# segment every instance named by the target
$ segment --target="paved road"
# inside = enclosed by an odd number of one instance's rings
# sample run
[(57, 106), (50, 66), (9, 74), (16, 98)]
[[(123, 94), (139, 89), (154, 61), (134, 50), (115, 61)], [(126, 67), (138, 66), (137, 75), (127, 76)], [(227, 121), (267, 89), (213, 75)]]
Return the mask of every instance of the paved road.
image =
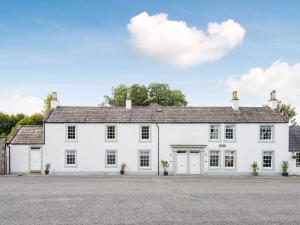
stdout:
[(249, 224), (300, 224), (300, 178), (293, 177), (289, 178), (221, 178), (189, 177), (60, 177), (28, 176), (16, 177), (0, 176), (0, 224), (7, 225), (23, 224), (21, 225), (72, 224), (175, 224), (181, 225), (198, 224), (212, 225), (217, 224), (234, 224), (238, 225)]

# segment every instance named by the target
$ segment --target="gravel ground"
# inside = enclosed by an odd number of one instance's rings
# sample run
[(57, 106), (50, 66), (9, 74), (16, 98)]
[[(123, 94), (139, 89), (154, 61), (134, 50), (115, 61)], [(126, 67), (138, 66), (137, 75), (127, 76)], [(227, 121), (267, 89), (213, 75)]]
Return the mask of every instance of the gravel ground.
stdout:
[(295, 224), (300, 224), (300, 178), (296, 177), (282, 178), (284, 177), (263, 178), (241, 177), (237, 178), (227, 177), (121, 177), (81, 177), (29, 176), (0, 176), (0, 224), (7, 225), (23, 224), (21, 225), (72, 224), (175, 224), (181, 225), (198, 224), (214, 225), (219, 224), (234, 224), (238, 225), (249, 224), (280, 224), (284, 225)]

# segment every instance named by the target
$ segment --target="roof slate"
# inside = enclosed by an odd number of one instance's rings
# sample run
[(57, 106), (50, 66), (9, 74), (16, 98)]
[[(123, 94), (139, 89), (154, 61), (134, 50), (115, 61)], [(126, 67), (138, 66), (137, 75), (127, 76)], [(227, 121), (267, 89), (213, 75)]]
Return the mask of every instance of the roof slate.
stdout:
[(292, 126), (289, 129), (289, 151), (293, 152), (294, 151), (300, 151), (300, 127)]
[(180, 107), (171, 106), (163, 107), (153, 103), (152, 105), (143, 107), (134, 107), (129, 110), (124, 107), (87, 107), (65, 106), (60, 106), (53, 110), (46, 119), (45, 122), (50, 123), (286, 123), (288, 122), (277, 110), (273, 110), (267, 107), (241, 107), (237, 112), (230, 107), (186, 107), (178, 106)]
[(44, 144), (44, 135), (43, 126), (41, 125), (23, 125), (19, 127), (18, 128), (15, 134), (8, 140), (8, 144)]

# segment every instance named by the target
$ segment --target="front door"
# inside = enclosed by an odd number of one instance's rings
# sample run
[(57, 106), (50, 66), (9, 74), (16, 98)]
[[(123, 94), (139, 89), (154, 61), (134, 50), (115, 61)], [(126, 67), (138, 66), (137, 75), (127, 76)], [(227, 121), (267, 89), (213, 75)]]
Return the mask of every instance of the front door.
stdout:
[(190, 174), (200, 174), (200, 151), (190, 151), (190, 155), (189, 153), (190, 159), (190, 165), (189, 163), (190, 169)]
[(185, 151), (177, 151), (177, 162), (176, 166), (177, 170), (177, 174), (186, 174), (187, 172), (187, 152)]
[(31, 147), (30, 152), (30, 171), (33, 172), (41, 172), (41, 148), (39, 147)]

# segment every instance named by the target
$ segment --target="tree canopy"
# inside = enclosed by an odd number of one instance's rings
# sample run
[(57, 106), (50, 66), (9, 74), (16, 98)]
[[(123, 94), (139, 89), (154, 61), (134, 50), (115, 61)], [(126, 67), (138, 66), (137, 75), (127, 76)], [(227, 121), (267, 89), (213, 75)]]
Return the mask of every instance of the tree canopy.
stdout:
[(277, 107), (278, 111), (282, 113), (283, 116), (288, 120), (290, 124), (295, 126), (299, 124), (297, 122), (296, 119), (297, 113), (295, 107), (294, 107), (289, 104), (285, 104), (280, 101), (279, 100)]
[(129, 90), (131, 94), (131, 98), (133, 106), (146, 106), (154, 102), (159, 104), (163, 106), (183, 106), (187, 105), (187, 100), (186, 102), (185, 96), (181, 91), (176, 89), (172, 90), (168, 84), (160, 83), (153, 83), (147, 86), (136, 84), (129, 86), (122, 84), (115, 88), (112, 88), (112, 96), (105, 96), (105, 99), (108, 104), (112, 106), (125, 106), (127, 94)]

